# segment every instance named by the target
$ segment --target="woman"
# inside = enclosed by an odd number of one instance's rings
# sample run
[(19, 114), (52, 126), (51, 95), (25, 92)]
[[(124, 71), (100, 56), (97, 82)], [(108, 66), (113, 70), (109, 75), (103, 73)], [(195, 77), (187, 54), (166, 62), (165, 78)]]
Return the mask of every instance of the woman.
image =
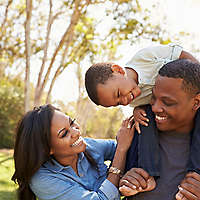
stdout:
[[(36, 200), (36, 195), (39, 200), (51, 199), (62, 200), (99, 200), (120, 200), (118, 189), (119, 180), (124, 169), (126, 154), (132, 140), (134, 133), (134, 127), (129, 127), (132, 123), (131, 119), (124, 120), (117, 135), (117, 145), (113, 140), (94, 139), (88, 138), (82, 139), (78, 124), (68, 116), (49, 104), (34, 109), (25, 114), (18, 126), (14, 152), (15, 168), (15, 172), (12, 178), (13, 181), (17, 182), (19, 186), (18, 195), (18, 200)], [(112, 165), (107, 171), (107, 167), (104, 163), (105, 160), (112, 160)]]

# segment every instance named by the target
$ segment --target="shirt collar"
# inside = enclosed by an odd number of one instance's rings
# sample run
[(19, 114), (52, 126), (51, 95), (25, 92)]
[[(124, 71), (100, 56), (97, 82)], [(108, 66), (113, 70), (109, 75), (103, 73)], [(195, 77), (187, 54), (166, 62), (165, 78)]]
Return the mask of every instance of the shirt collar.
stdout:
[[(72, 168), (68, 165), (69, 166), (64, 166), (62, 165), (54, 159), (52, 158), (51, 160), (46, 162), (45, 164), (44, 162), (44, 167), (45, 167), (51, 170), (58, 172), (62, 171), (64, 169)], [(82, 151), (80, 154), (79, 152), (78, 158), (78, 162), (81, 162), (82, 161), (84, 157), (84, 153)]]

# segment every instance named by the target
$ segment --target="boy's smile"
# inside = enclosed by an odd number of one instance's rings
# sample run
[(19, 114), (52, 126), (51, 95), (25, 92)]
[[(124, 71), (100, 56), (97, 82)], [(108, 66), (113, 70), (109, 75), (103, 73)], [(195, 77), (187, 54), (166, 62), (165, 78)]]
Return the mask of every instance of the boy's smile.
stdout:
[(124, 105), (124, 106), (129, 104), (140, 94), (140, 90), (138, 86), (134, 80), (129, 78), (125, 75), (118, 73), (113, 73), (113, 77), (109, 78), (105, 83), (106, 84), (98, 84), (97, 87), (97, 93), (99, 101), (99, 104), (105, 107), (116, 106), (120, 105)]

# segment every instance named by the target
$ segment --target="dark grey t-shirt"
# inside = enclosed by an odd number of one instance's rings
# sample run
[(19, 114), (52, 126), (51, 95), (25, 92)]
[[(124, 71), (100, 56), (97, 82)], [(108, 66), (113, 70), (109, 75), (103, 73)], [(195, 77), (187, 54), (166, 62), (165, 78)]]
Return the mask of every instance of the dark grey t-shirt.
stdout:
[(190, 134), (186, 133), (181, 134), (165, 132), (161, 132), (163, 133), (159, 133), (159, 137), (161, 162), (161, 166), (160, 177), (156, 181), (157, 186), (156, 187), (153, 191), (147, 192), (139, 193), (131, 198), (129, 199), (136, 200), (175, 200), (175, 196), (178, 191), (178, 186), (180, 183), (184, 178), (186, 174), (186, 169), (188, 161), (190, 148)]

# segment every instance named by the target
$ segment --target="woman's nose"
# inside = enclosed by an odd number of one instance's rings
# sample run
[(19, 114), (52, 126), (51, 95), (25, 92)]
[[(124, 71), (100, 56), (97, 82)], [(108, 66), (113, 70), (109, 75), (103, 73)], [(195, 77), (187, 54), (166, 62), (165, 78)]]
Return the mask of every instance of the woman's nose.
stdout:
[(81, 135), (81, 133), (79, 129), (75, 127), (71, 128), (72, 137), (76, 137)]

